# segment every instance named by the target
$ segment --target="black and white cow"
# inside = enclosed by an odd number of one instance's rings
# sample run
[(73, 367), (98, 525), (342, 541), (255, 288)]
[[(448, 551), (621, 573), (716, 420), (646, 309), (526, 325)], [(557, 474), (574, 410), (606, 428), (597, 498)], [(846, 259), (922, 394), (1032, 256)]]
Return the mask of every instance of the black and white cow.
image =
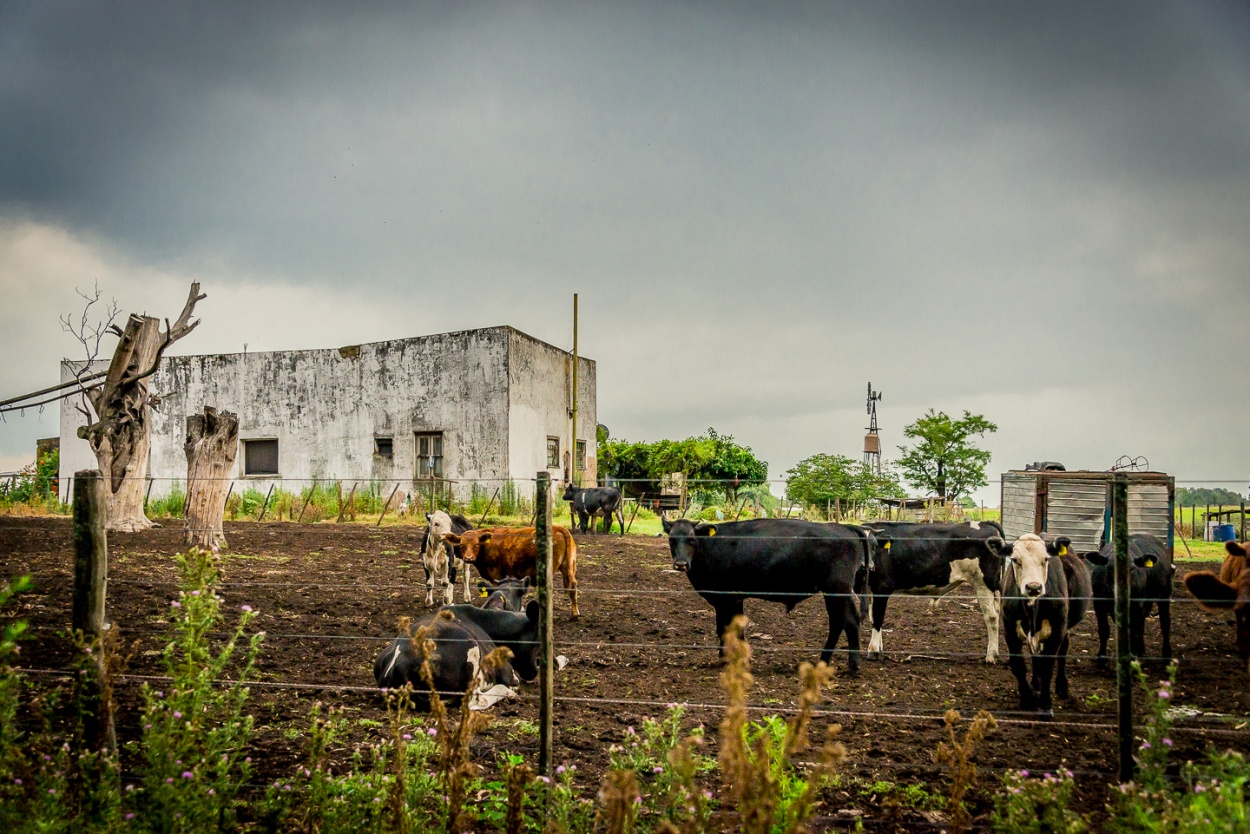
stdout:
[[(1066, 699), (1069, 694), (1066, 666), (1070, 630), (1079, 623), (1090, 606), (1091, 588), (1089, 572), (1084, 560), (1070, 549), (1070, 540), (1062, 536), (1049, 542), (1029, 532), (1003, 548), (1005, 559), (1002, 596), (1004, 633), (1009, 653), (1009, 666), (1018, 683), (1020, 709), (1035, 710), (1043, 717), (1053, 717), (1051, 686), (1053, 676), (1055, 695)], [(1032, 681), (1028, 681), (1023, 649), (1027, 644), (1032, 660)]]
[(922, 524), (899, 522), (873, 522), (867, 526), (875, 532), (877, 549), (868, 583), (872, 593), (872, 629), (868, 653), (869, 659), (878, 659), (883, 649), (883, 628), (887, 604), (892, 593), (944, 595), (962, 586), (970, 586), (977, 599), (987, 631), (986, 663), (996, 663), (999, 651), (999, 600), (1001, 581), (1003, 535), (1001, 527), (992, 522), (952, 524)]
[(617, 518), (622, 535), (624, 534), (623, 503), (621, 491), (615, 487), (578, 488), (569, 483), (564, 491), (563, 500), (572, 504), (572, 512), (576, 514), (579, 522), (580, 532), (586, 533), (589, 529), (593, 530), (593, 519), (601, 515), (604, 519), (604, 534), (611, 532), (613, 516)]
[[(1170, 605), (1173, 592), (1173, 577), (1176, 569), (1167, 546), (1156, 536), (1145, 534), (1131, 534), (1129, 538), (1129, 555), (1133, 565), (1130, 572), (1130, 649), (1137, 658), (1145, 655), (1145, 620), (1154, 606), (1158, 606), (1163, 658), (1170, 659), (1172, 655), (1170, 636)], [(1093, 603), (1100, 643), (1098, 661), (1100, 668), (1107, 663), (1107, 646), (1111, 630), (1110, 623), (1114, 616), (1115, 576), (1114, 565), (1115, 553), (1113, 544), (1109, 542), (1098, 552), (1084, 554), (1089, 564), (1093, 594)]]
[[(441, 510), (426, 514), (427, 524), (421, 541), (421, 553), (427, 577), (426, 606), (433, 606), (436, 592), (441, 594), (445, 606), (453, 603), (458, 561), (454, 547), (443, 539), (448, 533), (459, 535), (474, 528), (464, 516), (457, 514), (449, 514)], [(463, 576), (464, 600), (470, 601), (470, 580), (468, 567), (463, 563), (459, 566)]]
[(495, 644), (509, 648), (513, 655), (511, 666), (523, 681), (531, 681), (537, 678), (539, 659), (538, 624), (540, 609), (538, 601), (532, 600), (525, 607), (524, 612), (476, 607), (470, 604), (446, 606), (440, 610), (451, 612), (459, 622), (471, 623), (486, 633)]
[(841, 633), (845, 633), (848, 645), (848, 669), (853, 675), (859, 668), (859, 613), (855, 604), (857, 578), (861, 581), (871, 555), (872, 537), (867, 531), (836, 524), (818, 524), (801, 520), (765, 519), (712, 524), (662, 518), (663, 528), (668, 535), (674, 569), (685, 572), (693, 588), (714, 608), (717, 632), (723, 644), (725, 632), (735, 616), (743, 614), (744, 600), (753, 598), (783, 603), (789, 612), (803, 600), (822, 593), (830, 625), (821, 660), (830, 661)]
[(496, 644), (482, 627), (470, 620), (461, 620), (446, 611), (427, 615), (412, 623), (407, 634), (401, 634), (377, 656), (374, 667), (375, 679), (380, 688), (396, 689), (408, 684), (412, 686), (414, 706), (419, 709), (430, 709), (429, 685), (421, 676), (421, 667), (425, 654), (414, 638), (422, 627), (428, 628), (425, 637), (434, 641), (435, 649), (429, 658), (433, 687), (445, 699), (457, 704), (467, 691), (474, 700), (482, 699), (485, 704), (494, 696), (503, 696), (520, 682), (511, 663), (504, 663), (500, 668), (486, 669), (482, 661), (496, 648)]

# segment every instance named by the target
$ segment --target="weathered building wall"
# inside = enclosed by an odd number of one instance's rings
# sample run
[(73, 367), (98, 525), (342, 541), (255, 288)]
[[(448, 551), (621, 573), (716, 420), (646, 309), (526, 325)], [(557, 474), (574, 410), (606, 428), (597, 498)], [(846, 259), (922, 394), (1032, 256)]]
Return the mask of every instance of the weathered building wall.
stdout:
[[(443, 477), (458, 482), (457, 492), (466, 497), (472, 482), (500, 484), (506, 478), (531, 480), (544, 461), (547, 433), (567, 438), (568, 428), (556, 419), (568, 411), (563, 352), (506, 326), (325, 350), (173, 357), (166, 357), (151, 386), (163, 399), (154, 417), (150, 472), (156, 481), (152, 495), (166, 494), (173, 482), (185, 480), (186, 462), (182, 446), (186, 419), (208, 405), (240, 415), (240, 441), (277, 439), (279, 477), (245, 476), (242, 444), (231, 476), (262, 492), (276, 479), (293, 492), (315, 477), (361, 483), (361, 488), (370, 481), (411, 483), (417, 473), (417, 432), (443, 433)], [(95, 467), (94, 457), (75, 431), (84, 418), (70, 407), (61, 409), (62, 477), (78, 469)], [(582, 408), (586, 410), (590, 439), (594, 441), (594, 362), (582, 360)], [(376, 455), (375, 438), (391, 438), (392, 456)], [(509, 452), (515, 437), (530, 451), (518, 457)], [(73, 378), (68, 363), (62, 363), (62, 379)], [(531, 427), (529, 431), (517, 430), (517, 419)]]
[[(560, 438), (560, 466), (548, 469), (554, 482), (563, 480), (565, 473), (563, 463), (565, 452), (569, 455), (570, 476), (574, 446), (571, 442), (571, 357), (567, 352), (514, 331), (509, 357), (510, 422), (509, 441), (509, 469), (532, 481), (535, 473), (547, 467), (547, 437)], [(578, 397), (578, 438), (587, 444), (585, 483), (593, 483), (596, 473), (596, 365), (582, 356), (579, 360)]]

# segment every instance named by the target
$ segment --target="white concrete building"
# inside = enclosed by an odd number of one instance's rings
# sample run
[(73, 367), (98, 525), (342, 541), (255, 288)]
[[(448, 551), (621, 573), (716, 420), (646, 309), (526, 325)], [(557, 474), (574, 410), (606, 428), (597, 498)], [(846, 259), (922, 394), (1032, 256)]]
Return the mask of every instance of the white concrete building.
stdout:
[[(313, 479), (339, 480), (365, 487), (370, 481), (410, 489), (444, 481), (464, 501), (473, 483), (491, 489), (512, 478), (521, 492), (531, 494), (535, 473), (546, 468), (557, 481), (571, 474), (575, 453), (584, 484), (596, 482), (596, 363), (582, 356), (578, 368), (577, 448), (572, 444), (572, 355), (507, 326), (489, 328), (321, 350), (165, 357), (150, 386), (161, 398), (154, 416), (149, 470), (154, 497), (185, 481), (187, 466), (183, 445), (187, 417), (209, 406), (237, 413), (240, 421), (240, 446), (232, 475), (238, 491), (249, 486), (264, 491), (274, 482), (295, 493)], [(85, 418), (67, 402), (62, 408), (60, 474), (64, 484), (78, 470), (97, 467), (93, 453), (75, 433)], [(75, 363), (64, 361), (61, 370), (62, 381), (72, 380)]]

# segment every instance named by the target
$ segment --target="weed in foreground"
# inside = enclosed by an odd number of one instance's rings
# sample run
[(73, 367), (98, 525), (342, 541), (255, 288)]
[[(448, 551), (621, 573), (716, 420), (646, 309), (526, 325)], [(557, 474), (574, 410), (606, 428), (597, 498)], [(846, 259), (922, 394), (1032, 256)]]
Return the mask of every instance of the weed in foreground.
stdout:
[(971, 759), (976, 747), (988, 733), (996, 729), (996, 723), (989, 711), (981, 710), (970, 722), (962, 743), (958, 741), (954, 727), (962, 718), (956, 710), (949, 710), (944, 717), (949, 742), (939, 742), (934, 754), (934, 761), (948, 769), (951, 780), (951, 785), (948, 809), (951, 821), (951, 833), (957, 834), (967, 829), (971, 822), (971, 815), (963, 801), (969, 789), (975, 784), (977, 773)]

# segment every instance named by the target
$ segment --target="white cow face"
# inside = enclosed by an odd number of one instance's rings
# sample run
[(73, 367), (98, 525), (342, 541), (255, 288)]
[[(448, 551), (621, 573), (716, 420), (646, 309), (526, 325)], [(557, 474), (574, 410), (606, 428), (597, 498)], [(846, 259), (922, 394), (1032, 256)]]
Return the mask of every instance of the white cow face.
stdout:
[(438, 510), (432, 513), (427, 513), (426, 516), (429, 526), (431, 537), (437, 537), (436, 540), (441, 541), (443, 536), (452, 532), (452, 524), (450, 516), (444, 511)]
[(1029, 533), (1019, 537), (1013, 545), (1009, 554), (1006, 558), (1006, 573), (1013, 580), (1018, 592), (1032, 605), (1044, 595), (1051, 570), (1062, 570), (1062, 566), (1054, 562), (1056, 557), (1065, 553), (1070, 542), (1067, 538), (1056, 539), (1054, 543), (1048, 543), (1035, 534)]

